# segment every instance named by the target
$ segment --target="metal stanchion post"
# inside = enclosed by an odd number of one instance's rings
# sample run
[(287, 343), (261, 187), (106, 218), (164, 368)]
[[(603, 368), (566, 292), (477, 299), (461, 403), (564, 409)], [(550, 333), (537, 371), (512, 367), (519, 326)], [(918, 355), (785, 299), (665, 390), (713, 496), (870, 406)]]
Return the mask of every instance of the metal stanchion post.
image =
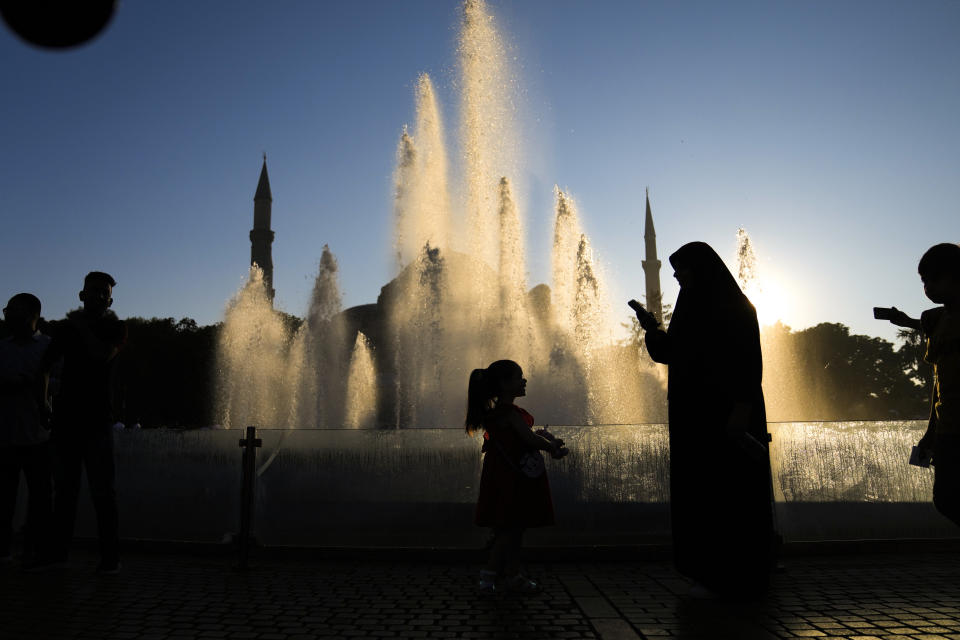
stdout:
[(242, 484), (240, 530), (239, 535), (239, 550), (238, 569), (243, 570), (248, 569), (249, 550), (251, 538), (251, 528), (253, 517), (255, 494), (254, 490), (256, 477), (256, 449), (262, 445), (262, 440), (256, 437), (256, 427), (249, 425), (246, 429), (246, 437), (239, 441), (240, 446), (243, 450), (242, 461)]

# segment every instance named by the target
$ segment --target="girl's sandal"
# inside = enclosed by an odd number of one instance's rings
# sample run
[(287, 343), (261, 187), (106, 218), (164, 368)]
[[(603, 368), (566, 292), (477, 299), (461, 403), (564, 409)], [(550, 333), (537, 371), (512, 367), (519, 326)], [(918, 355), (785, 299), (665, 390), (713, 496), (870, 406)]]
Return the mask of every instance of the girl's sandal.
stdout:
[(542, 589), (539, 583), (520, 574), (518, 574), (510, 578), (506, 583), (506, 587), (511, 591), (517, 593), (530, 594), (539, 593)]
[(493, 595), (497, 592), (496, 584), (495, 584), (497, 573), (493, 571), (485, 570), (480, 570), (479, 580), (477, 586), (477, 591), (480, 596)]

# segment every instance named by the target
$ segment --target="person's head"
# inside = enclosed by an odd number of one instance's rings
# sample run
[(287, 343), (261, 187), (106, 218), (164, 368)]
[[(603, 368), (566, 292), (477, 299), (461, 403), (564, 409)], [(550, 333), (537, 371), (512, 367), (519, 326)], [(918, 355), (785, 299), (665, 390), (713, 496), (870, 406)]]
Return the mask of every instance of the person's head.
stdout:
[(695, 286), (696, 278), (694, 270), (688, 266), (676, 266), (673, 275), (677, 281), (681, 289), (692, 290)]
[(702, 287), (710, 269), (717, 260), (722, 263), (714, 250), (707, 243), (696, 241), (683, 245), (669, 257), (670, 264), (674, 269), (674, 275), (682, 289), (695, 289), (699, 283)]
[(106, 273), (97, 271), (86, 274), (83, 290), (79, 293), (79, 297), (83, 304), (84, 311), (96, 315), (103, 315), (112, 304), (112, 289), (117, 284), (113, 277)]
[(499, 360), (489, 365), (486, 369), (474, 369), (471, 373), (468, 386), (467, 411), (465, 427), (468, 434), (472, 434), (481, 428), (486, 413), (497, 403), (511, 402), (517, 397), (525, 396), (526, 381), (523, 377), (522, 368), (516, 362), (509, 360)]
[(924, 286), (925, 295), (933, 302), (939, 304), (955, 304), (960, 302), (960, 245), (951, 243), (940, 243), (927, 250), (921, 258), (917, 268)]
[(28, 293), (20, 293), (11, 297), (3, 311), (4, 317), (14, 335), (31, 335), (36, 332), (41, 313), (41, 301), (35, 296)]
[(695, 241), (683, 245), (668, 258), (674, 269), (674, 276), (678, 281), (682, 290), (707, 293), (711, 296), (743, 296), (740, 288), (722, 260), (711, 246), (703, 242)]

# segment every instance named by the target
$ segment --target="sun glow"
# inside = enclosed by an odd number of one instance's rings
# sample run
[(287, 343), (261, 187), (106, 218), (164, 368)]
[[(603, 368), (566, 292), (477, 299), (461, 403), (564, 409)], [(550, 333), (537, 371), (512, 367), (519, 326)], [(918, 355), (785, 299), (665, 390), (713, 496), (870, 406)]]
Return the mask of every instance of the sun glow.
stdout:
[(744, 290), (744, 292), (756, 308), (759, 325), (764, 326), (774, 325), (778, 321), (786, 323), (786, 318), (790, 317), (792, 305), (792, 297), (781, 281), (768, 275), (764, 275), (751, 281)]
[(745, 229), (739, 228), (736, 235), (737, 243), (735, 258), (737, 280), (742, 290), (756, 308), (759, 325), (764, 326), (774, 325), (778, 321), (782, 321), (790, 315), (792, 297), (789, 293), (789, 289), (783, 285), (779, 278), (765, 267), (761, 270), (750, 236)]

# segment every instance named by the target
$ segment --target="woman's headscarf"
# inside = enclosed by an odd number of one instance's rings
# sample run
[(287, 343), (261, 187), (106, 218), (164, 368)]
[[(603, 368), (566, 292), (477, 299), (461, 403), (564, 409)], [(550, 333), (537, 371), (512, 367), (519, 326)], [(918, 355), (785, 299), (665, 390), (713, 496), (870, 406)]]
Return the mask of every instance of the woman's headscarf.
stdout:
[(718, 312), (730, 312), (732, 309), (745, 306), (752, 307), (733, 276), (717, 253), (706, 243), (697, 241), (685, 244), (669, 257), (669, 261), (675, 270), (689, 270), (692, 274), (692, 288), (681, 289), (670, 324), (671, 334), (678, 330), (683, 330), (703, 314), (713, 315)]

